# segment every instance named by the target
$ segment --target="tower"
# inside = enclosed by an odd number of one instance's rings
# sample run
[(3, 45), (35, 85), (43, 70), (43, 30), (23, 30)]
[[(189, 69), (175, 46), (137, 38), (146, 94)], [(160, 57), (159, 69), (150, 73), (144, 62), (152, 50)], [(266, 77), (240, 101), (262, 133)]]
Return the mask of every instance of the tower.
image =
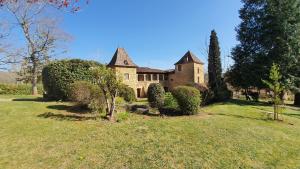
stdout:
[(180, 85), (186, 85), (196, 83), (196, 84), (200, 84), (204, 83), (204, 66), (203, 68), (204, 63), (197, 58), (191, 51), (189, 51), (176, 63), (175, 64), (175, 71), (174, 73), (170, 75), (170, 87), (173, 88)]
[(137, 67), (138, 67), (132, 60), (127, 53), (124, 48), (117, 48), (117, 49), (112, 59), (108, 65), (108, 67), (112, 68), (116, 73), (119, 77), (121, 77), (124, 84), (127, 85), (132, 88), (136, 91), (137, 81)]

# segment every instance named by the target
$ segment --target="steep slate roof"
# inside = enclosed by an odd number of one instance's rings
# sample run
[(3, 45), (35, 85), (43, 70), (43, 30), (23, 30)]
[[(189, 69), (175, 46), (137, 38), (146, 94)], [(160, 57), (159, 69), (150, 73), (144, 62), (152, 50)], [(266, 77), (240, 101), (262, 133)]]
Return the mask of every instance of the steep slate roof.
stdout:
[(179, 64), (192, 63), (204, 64), (201, 60), (196, 57), (191, 51), (189, 51), (176, 63), (175, 64), (175, 65)]
[(131, 59), (127, 53), (124, 48), (117, 48), (117, 49), (112, 59), (108, 65), (108, 66), (112, 66), (129, 67), (138, 67)]
[(158, 69), (156, 69), (145, 67), (138, 67), (137, 69), (137, 73), (166, 73), (166, 71)]

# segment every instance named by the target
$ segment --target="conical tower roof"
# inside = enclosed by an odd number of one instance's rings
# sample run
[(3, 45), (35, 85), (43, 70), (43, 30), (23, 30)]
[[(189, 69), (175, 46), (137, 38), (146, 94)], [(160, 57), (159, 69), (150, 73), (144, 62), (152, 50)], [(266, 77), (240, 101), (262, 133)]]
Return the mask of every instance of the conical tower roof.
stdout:
[(189, 51), (176, 63), (175, 64), (175, 65), (179, 64), (192, 63), (204, 64), (201, 60), (196, 57), (196, 55), (195, 55), (190, 51)]
[(117, 49), (112, 59), (108, 65), (108, 66), (113, 67), (138, 67), (131, 59), (127, 53), (124, 48), (117, 48)]

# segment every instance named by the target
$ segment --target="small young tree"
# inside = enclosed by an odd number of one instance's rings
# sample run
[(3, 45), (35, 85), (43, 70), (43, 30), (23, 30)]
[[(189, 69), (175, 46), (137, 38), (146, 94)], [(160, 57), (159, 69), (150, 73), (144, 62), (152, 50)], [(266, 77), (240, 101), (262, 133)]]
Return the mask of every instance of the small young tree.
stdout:
[(281, 82), (282, 76), (280, 72), (280, 69), (278, 65), (273, 63), (273, 64), (270, 71), (269, 78), (271, 80), (262, 80), (270, 89), (273, 93), (272, 99), (274, 104), (274, 120), (279, 120), (279, 118), (278, 116), (281, 111), (280, 104), (281, 106), (282, 102), (280, 95), (284, 88)]
[(106, 104), (106, 114), (109, 120), (111, 121), (115, 121), (114, 115), (116, 102), (116, 98), (118, 95), (119, 90), (121, 83), (121, 79), (119, 79), (113, 70), (104, 66), (101, 66), (92, 68), (91, 69), (93, 77), (93, 82), (99, 86), (102, 91), (103, 92)]

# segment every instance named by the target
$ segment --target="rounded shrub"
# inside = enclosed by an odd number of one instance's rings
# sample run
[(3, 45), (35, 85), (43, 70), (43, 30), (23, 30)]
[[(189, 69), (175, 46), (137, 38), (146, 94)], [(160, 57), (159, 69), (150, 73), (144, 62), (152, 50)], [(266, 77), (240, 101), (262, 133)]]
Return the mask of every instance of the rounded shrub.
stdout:
[(73, 59), (71, 60), (62, 60), (53, 62), (44, 67), (42, 73), (42, 80), (44, 88), (44, 97), (46, 97), (46, 99), (55, 100), (68, 100), (68, 94), (69, 86), (76, 81), (89, 81), (93, 78), (89, 69), (92, 67), (101, 65), (99, 63), (92, 61), (86, 61), (78, 59)]
[(201, 96), (199, 90), (193, 87), (185, 86), (177, 86), (172, 92), (173, 95), (176, 99), (182, 114), (187, 115), (192, 115), (197, 114), (199, 109), (199, 105), (201, 104)]
[(69, 90), (69, 99), (74, 102), (76, 102), (78, 106), (91, 109), (91, 110), (96, 111), (101, 109), (106, 106), (105, 105), (104, 95), (99, 87), (89, 82), (85, 81), (77, 81), (70, 85)]
[(135, 93), (133, 88), (129, 87), (126, 85), (121, 85), (120, 89), (119, 90), (119, 96), (123, 98), (125, 101), (130, 103), (136, 101), (136, 98)]
[(154, 107), (159, 108), (163, 106), (164, 105), (165, 93), (164, 89), (162, 85), (158, 83), (153, 83), (149, 85), (148, 90), (148, 100), (150, 104), (151, 107)]

